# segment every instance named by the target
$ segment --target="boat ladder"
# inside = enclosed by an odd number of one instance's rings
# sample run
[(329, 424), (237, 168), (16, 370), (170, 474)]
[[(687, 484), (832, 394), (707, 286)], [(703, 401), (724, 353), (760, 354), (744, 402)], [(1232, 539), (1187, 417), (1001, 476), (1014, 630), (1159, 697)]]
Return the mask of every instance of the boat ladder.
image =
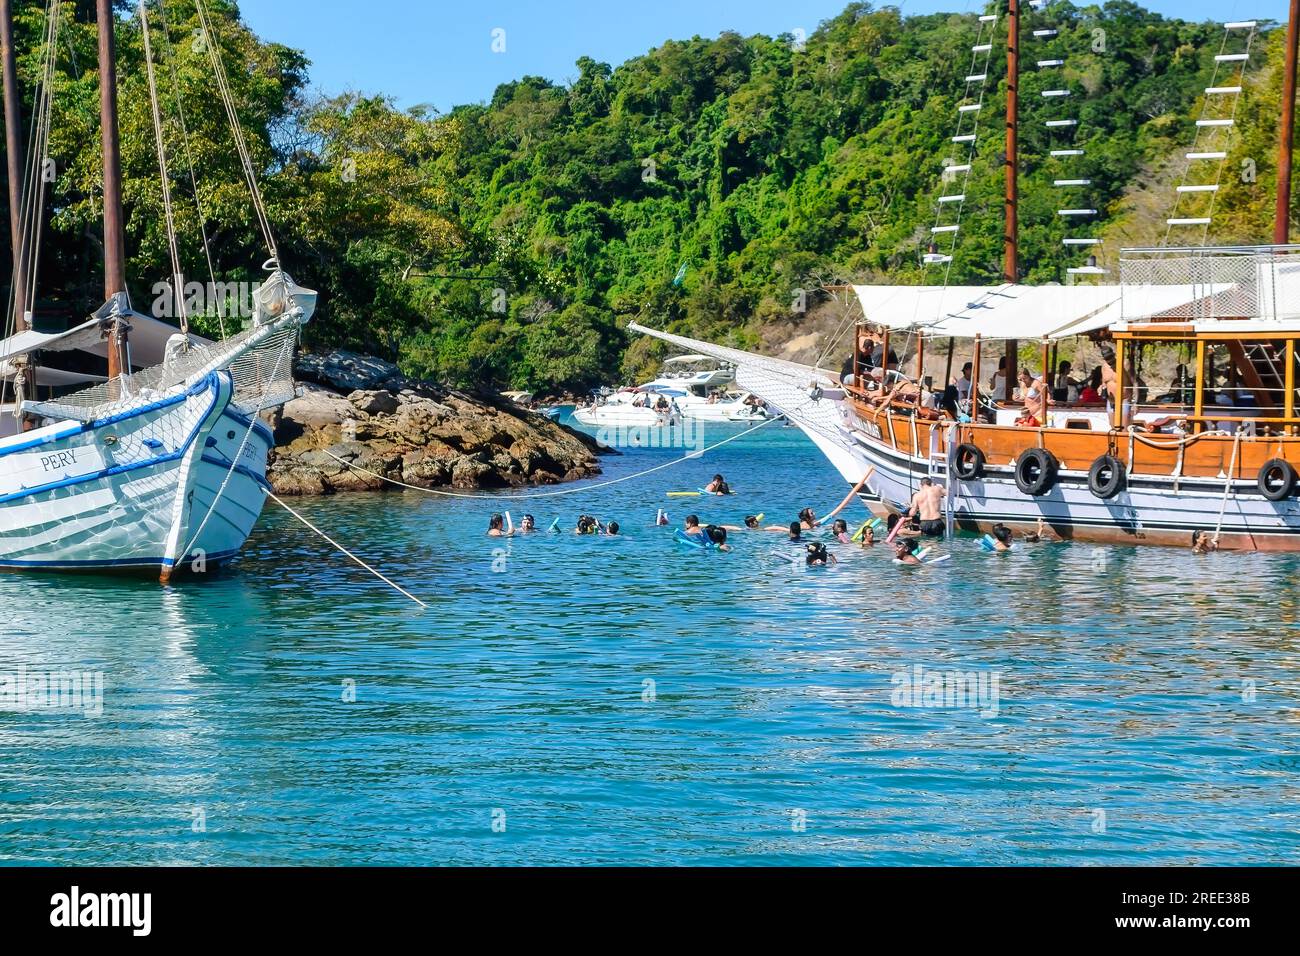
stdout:
[(930, 437), (930, 451), (927, 463), (927, 475), (944, 489), (944, 515), (946, 536), (951, 537), (954, 526), (953, 490), (950, 485), (951, 470), (949, 465), (954, 449), (956, 427), (951, 426), (941, 431), (936, 428), (931, 428)]

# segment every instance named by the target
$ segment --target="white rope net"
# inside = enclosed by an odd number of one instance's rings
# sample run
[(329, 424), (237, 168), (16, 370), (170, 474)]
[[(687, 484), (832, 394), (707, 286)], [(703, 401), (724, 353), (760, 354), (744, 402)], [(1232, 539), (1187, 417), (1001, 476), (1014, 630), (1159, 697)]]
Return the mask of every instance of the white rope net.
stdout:
[(52, 401), (39, 403), (39, 412), (49, 417), (88, 421), (131, 410), (154, 402), (202, 374), (224, 368), (230, 370), (234, 383), (233, 406), (247, 413), (276, 406), (295, 397), (291, 355), (296, 343), (299, 325), (289, 322), (285, 327), (268, 334), (264, 329), (252, 328), (220, 342), (202, 346), (194, 346), (156, 366), (75, 392)]

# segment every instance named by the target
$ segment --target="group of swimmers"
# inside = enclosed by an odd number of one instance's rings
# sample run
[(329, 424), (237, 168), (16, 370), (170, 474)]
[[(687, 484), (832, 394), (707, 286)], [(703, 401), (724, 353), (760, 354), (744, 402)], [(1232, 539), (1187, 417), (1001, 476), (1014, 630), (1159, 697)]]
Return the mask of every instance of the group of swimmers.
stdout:
[[(489, 527), (486, 533), (488, 537), (509, 537), (534, 533), (538, 530), (533, 514), (524, 514), (518, 527), (514, 526), (509, 512), (493, 514), (489, 520)], [(579, 516), (574, 533), (581, 535), (595, 535), (618, 536), (621, 530), (619, 523), (615, 521), (603, 522), (593, 516), (584, 514)], [(560, 531), (558, 517), (549, 530)]]
[[(895, 562), (904, 565), (917, 565), (942, 560), (944, 556), (926, 558), (933, 549), (921, 545), (920, 538), (942, 538), (947, 528), (941, 512), (945, 489), (924, 477), (906, 512), (889, 514), (888, 519), (871, 518), (854, 533), (844, 518), (833, 518), (827, 530), (811, 507), (804, 507), (790, 524), (763, 524), (763, 514), (746, 515), (741, 525), (702, 523), (698, 514), (687, 514), (682, 529), (675, 534), (680, 541), (704, 548), (732, 551), (729, 533), (756, 531), (783, 533), (790, 543), (803, 546), (805, 564), (809, 567), (835, 565), (838, 560), (825, 541), (812, 539), (808, 533), (828, 530), (831, 541), (866, 549), (876, 547), (880, 533), (893, 549)], [(525, 513), (518, 528), (514, 526), (509, 512), (492, 514), (487, 533), (489, 537), (507, 537), (534, 533), (538, 530), (534, 516)], [(573, 531), (577, 535), (620, 536), (621, 528), (617, 521), (604, 522), (592, 515), (581, 514)], [(1006, 525), (999, 523), (980, 541), (985, 550), (999, 552), (1013, 550), (1014, 534)], [(726, 496), (732, 493), (723, 475), (717, 474), (700, 492)], [(1040, 519), (1037, 531), (1022, 535), (1025, 541), (1046, 540), (1047, 533)], [(655, 516), (655, 526), (662, 527), (671, 524), (667, 513), (661, 508)], [(548, 530), (561, 533), (558, 517)]]

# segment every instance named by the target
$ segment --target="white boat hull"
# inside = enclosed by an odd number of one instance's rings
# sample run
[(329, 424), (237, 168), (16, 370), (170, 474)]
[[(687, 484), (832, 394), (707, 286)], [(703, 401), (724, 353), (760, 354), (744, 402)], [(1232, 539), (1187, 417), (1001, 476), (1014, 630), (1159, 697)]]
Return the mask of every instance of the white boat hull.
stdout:
[(95, 422), (64, 421), (0, 441), (0, 567), (58, 569), (127, 568), (155, 570), (166, 577), (175, 569), (203, 570), (238, 553), (260, 514), (265, 498), (265, 466), (272, 439), (266, 426), (242, 416), (231, 407), (232, 386), (229, 373), (217, 371), (189, 389), (180, 388)]

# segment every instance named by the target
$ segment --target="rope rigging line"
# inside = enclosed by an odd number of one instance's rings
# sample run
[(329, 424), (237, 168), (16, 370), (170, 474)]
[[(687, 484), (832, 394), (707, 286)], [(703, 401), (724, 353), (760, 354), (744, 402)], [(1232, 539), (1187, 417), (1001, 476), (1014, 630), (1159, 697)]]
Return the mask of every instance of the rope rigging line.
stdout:
[[(43, 159), (48, 152), (53, 99), (53, 84), (61, 10), (61, 0), (48, 0), (46, 7), (45, 29), (43, 37), (42, 70), (35, 97), (28, 133), (29, 152), (26, 156), (19, 212), (20, 243), (26, 254), (21, 261), (15, 256), (9, 293), (7, 297), (6, 336), (19, 332), (19, 316), (26, 316), (34, 310), (36, 280), (40, 255), (40, 238), (46, 191)], [(25, 385), (24, 375), (14, 376), (14, 416), (21, 419)], [(6, 399), (10, 383), (8, 377), (0, 378), (0, 404)], [(16, 302), (20, 277), (27, 294), (24, 302)]]
[(188, 337), (189, 332), (184, 293), (184, 280), (180, 262), (170, 184), (170, 178), (166, 156), (161, 116), (159, 108), (150, 32), (145, 0), (141, 0), (139, 7), (151, 111), (159, 164), (168, 246), (172, 269), (173, 294), (178, 311), (180, 332)]
[[(178, 122), (190, 177), (191, 190), (194, 198), (209, 280), (215, 288), (216, 272), (212, 258), (210, 241), (206, 226), (209, 219), (199, 191), (198, 182), (181, 93), (180, 80), (170, 39), (170, 27), (167, 15), (165, 0), (158, 0), (159, 13), (161, 18), (164, 53), (170, 72)], [(221, 338), (226, 338), (223, 307), (216, 310)]]
[(1238, 430), (1234, 439), (1233, 448), (1218, 517), (1212, 541), (1216, 549), (1219, 542), (1221, 528), (1224, 520), (1228, 498), (1231, 491), (1234, 478), (1233, 474), (1236, 469), (1237, 456), (1243, 432)]
[(263, 238), (272, 257), (278, 265), (279, 256), (248, 145), (237, 111), (217, 42), (217, 35), (211, 24), (205, 0), (195, 0), (195, 5), (217, 85), (230, 126)]
[(398, 486), (419, 492), (446, 497), (476, 500), (517, 500), (559, 497), (576, 493), (593, 491), (642, 477), (672, 467), (688, 460), (696, 459), (723, 446), (746, 436), (778, 420), (777, 418), (769, 418), (754, 426), (698, 451), (692, 452), (672, 461), (655, 466), (633, 474), (589, 485), (576, 486), (551, 492), (525, 493), (521, 494), (487, 493), (470, 494), (417, 486), (363, 468), (326, 450), (322, 450), (324, 454), (350, 469)]

